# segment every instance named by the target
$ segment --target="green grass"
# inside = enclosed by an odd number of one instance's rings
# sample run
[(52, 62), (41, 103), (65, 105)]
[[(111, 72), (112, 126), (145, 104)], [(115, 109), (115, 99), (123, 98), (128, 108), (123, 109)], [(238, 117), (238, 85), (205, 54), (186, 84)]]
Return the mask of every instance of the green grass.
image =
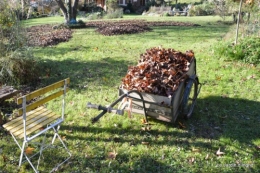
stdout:
[[(191, 17), (145, 18), (151, 20), (173, 20), (193, 22), (202, 25), (198, 27), (155, 27), (152, 32), (132, 35), (110, 36), (103, 36), (96, 33), (94, 29), (80, 29), (74, 30), (73, 38), (68, 42), (51, 47), (33, 49), (35, 55), (44, 68), (41, 87), (67, 77), (71, 78), (70, 90), (67, 96), (67, 103), (66, 120), (63, 124), (60, 131), (73, 155), (72, 159), (59, 172), (123, 172), (157, 172), (171, 173), (176, 172), (257, 172), (260, 168), (260, 154), (256, 147), (260, 145), (260, 133), (259, 129), (260, 117), (259, 113), (260, 101), (260, 87), (259, 68), (242, 63), (225, 61), (214, 54), (214, 47), (229, 31), (230, 26), (217, 21), (221, 18), (216, 17)], [(188, 120), (179, 117), (175, 124), (171, 124), (150, 119), (151, 131), (142, 131), (141, 120), (143, 116), (135, 114), (131, 120), (125, 116), (107, 114), (95, 124), (90, 123), (92, 118), (98, 115), (99, 111), (86, 108), (86, 103), (90, 102), (98, 104), (107, 105), (117, 99), (118, 87), (127, 70), (128, 66), (137, 64), (140, 54), (144, 53), (146, 49), (160, 45), (165, 48), (173, 48), (181, 51), (194, 50), (197, 61), (197, 71), (202, 87), (193, 116)], [(0, 171), (5, 172), (33, 172), (28, 165), (19, 170), (17, 164), (19, 152), (10, 135), (1, 130), (0, 135)], [(52, 159), (51, 153), (46, 153), (44, 163), (40, 170), (49, 170), (48, 164)], [(26, 26), (45, 23), (47, 19), (27, 20)], [(106, 156), (114, 150), (117, 154), (116, 158), (111, 160)], [(60, 106), (53, 102), (47, 106), (57, 111)], [(127, 16), (125, 19), (144, 18), (140, 16)], [(49, 21), (60, 22), (60, 18), (49, 18)], [(216, 153), (219, 148), (223, 155), (218, 157)], [(45, 77), (45, 72), (50, 71), (50, 77)], [(142, 143), (148, 142), (149, 146)]]

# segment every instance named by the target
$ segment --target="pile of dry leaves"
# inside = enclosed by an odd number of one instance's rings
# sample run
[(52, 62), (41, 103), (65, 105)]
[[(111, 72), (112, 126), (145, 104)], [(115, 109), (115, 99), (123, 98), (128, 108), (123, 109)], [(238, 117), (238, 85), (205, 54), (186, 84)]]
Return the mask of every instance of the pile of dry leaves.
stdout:
[(99, 27), (97, 28), (99, 29), (95, 30), (103, 35), (109, 36), (113, 35), (130, 34), (139, 33), (153, 30), (149, 27), (158, 26), (199, 26), (199, 25), (191, 23), (185, 22), (165, 21), (156, 21), (136, 20), (121, 20), (119, 21), (91, 21), (86, 23), (86, 26), (91, 27)]
[[(158, 26), (198, 26), (200, 25), (185, 22), (165, 21), (155, 21), (155, 22), (143, 20), (121, 20), (119, 21), (89, 21), (85, 23), (84, 27), (97, 27), (96, 31), (104, 35), (108, 36), (112, 35), (131, 34), (144, 32), (153, 30), (149, 27)], [(28, 28), (27, 27), (28, 42), (29, 46), (51, 46), (56, 45), (61, 42), (65, 42), (69, 40), (72, 36), (72, 29), (65, 25), (55, 25), (48, 24), (44, 25), (33, 26)]]
[(188, 77), (187, 72), (189, 68), (191, 62), (194, 58), (194, 54), (192, 50), (186, 51), (186, 53), (183, 53), (170, 48), (166, 49), (159, 47), (156, 47), (149, 49), (144, 53), (140, 55), (140, 59), (137, 66), (130, 66), (126, 75), (122, 80), (121, 88), (128, 90), (136, 90), (140, 92), (143, 92), (170, 97), (173, 95), (174, 91), (176, 91), (180, 83)]
[(131, 34), (144, 32), (152, 30), (146, 25), (142, 25), (127, 23), (123, 23), (115, 24), (117, 25), (110, 23), (103, 25), (99, 26), (97, 30), (95, 30), (103, 35), (109, 36), (114, 35)]
[(72, 30), (66, 27), (62, 27), (56, 28), (52, 25), (46, 24), (48, 25), (45, 25), (33, 26), (27, 29), (28, 41), (28, 45), (31, 46), (51, 46), (56, 45), (61, 42), (65, 42), (69, 40), (72, 36)]

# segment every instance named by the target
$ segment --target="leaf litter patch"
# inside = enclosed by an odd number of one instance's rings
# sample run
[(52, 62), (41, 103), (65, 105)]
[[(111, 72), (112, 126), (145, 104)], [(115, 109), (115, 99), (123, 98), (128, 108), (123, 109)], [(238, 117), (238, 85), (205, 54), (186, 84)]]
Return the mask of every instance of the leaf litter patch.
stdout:
[[(162, 26), (172, 26), (195, 27), (201, 25), (186, 22), (166, 21), (157, 21), (135, 20), (121, 20), (119, 21), (92, 21), (86, 22), (83, 28), (90, 27), (97, 27), (96, 31), (106, 36), (118, 35), (127, 34), (133, 34), (145, 32), (152, 31), (151, 27)], [(30, 46), (38, 46), (43, 47), (56, 45), (60, 43), (69, 41), (72, 37), (73, 30), (70, 27), (63, 24), (57, 25), (45, 24), (47, 25), (42, 25), (34, 26), (27, 28), (28, 44)]]
[(60, 26), (47, 24), (45, 25), (33, 26), (29, 28), (27, 28), (28, 44), (30, 46), (41, 46), (39, 47), (53, 46), (58, 44), (61, 42), (66, 42), (70, 40), (71, 37), (72, 39), (72, 30), (64, 25), (65, 26), (59, 25)]
[(150, 31), (153, 29), (149, 27), (164, 26), (199, 26), (201, 25), (186, 22), (166, 21), (156, 21), (136, 20), (121, 20), (119, 21), (95, 21), (87, 22), (86, 25), (88, 27), (97, 27), (96, 31), (102, 34), (103, 35), (109, 36), (113, 35), (132, 34), (145, 32)]

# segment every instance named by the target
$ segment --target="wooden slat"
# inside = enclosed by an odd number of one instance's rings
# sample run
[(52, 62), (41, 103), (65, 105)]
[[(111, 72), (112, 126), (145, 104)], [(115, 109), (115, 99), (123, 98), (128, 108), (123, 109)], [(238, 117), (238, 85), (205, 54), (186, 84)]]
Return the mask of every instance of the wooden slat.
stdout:
[[(23, 117), (21, 117), (23, 116), (19, 117), (15, 119), (4, 125), (5, 128), (13, 133), (17, 131), (17, 129), (19, 129), (23, 127)], [(48, 111), (46, 108), (42, 107), (40, 107), (32, 111), (28, 112), (27, 116), (26, 117), (26, 122), (30, 123), (35, 120), (35, 118), (34, 120), (35, 115), (46, 115), (50, 113), (52, 111)]]
[[(43, 127), (52, 122), (55, 120), (56, 120), (61, 116), (59, 116), (45, 108), (41, 107), (38, 108), (28, 113), (26, 121), (26, 134), (28, 135)], [(16, 117), (15, 121), (12, 121), (4, 125), (4, 129), (5, 128), (9, 131), (15, 136), (19, 138), (23, 138), (24, 137), (23, 118), (21, 117), (17, 118)]]
[[(40, 129), (41, 128), (46, 126), (46, 125), (51, 123), (58, 119), (61, 116), (56, 115), (56, 114), (52, 112), (46, 116), (44, 116), (40, 119), (39, 120), (34, 122), (30, 124), (28, 124), (28, 129), (26, 129), (26, 135), (29, 135), (34, 132)], [(24, 137), (23, 130), (18, 133), (16, 133), (17, 137), (21, 139), (22, 138)]]
[[(9, 131), (11, 129), (15, 127), (18, 127), (19, 125), (23, 125), (23, 121), (22, 123), (23, 117), (21, 116), (19, 117), (18, 117), (3, 125), (3, 127)], [(43, 107), (40, 107), (36, 109), (27, 113), (27, 121), (30, 120), (30, 115), (37, 112), (38, 113), (43, 113), (47, 110)]]
[[(42, 105), (47, 102), (62, 95), (63, 95), (64, 91), (63, 89), (46, 97), (40, 100), (38, 100), (30, 104), (26, 107), (26, 112), (27, 112), (34, 109), (35, 108)], [(23, 109), (21, 108), (17, 110), (18, 117), (19, 116), (23, 114)], [(69, 91), (69, 88), (66, 88), (66, 92)]]
[[(70, 82), (70, 78), (69, 78), (62, 80), (53, 84), (37, 90), (28, 94), (27, 96), (26, 94), (26, 101), (28, 101), (34, 98), (44, 94), (50, 91), (58, 88), (62, 86), (64, 86), (65, 82), (65, 80), (67, 80), (67, 84), (71, 83)], [(17, 102), (18, 105), (22, 103), (23, 99), (23, 97), (19, 97), (21, 98), (18, 98), (16, 102)]]

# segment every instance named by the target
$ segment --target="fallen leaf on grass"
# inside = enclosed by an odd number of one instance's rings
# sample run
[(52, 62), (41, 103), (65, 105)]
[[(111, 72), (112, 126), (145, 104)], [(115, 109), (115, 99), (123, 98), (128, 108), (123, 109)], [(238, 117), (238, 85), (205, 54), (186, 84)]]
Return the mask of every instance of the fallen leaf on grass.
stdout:
[(228, 98), (228, 95), (223, 94), (222, 96), (221, 94), (221, 98)]
[(195, 159), (193, 156), (192, 158), (188, 158), (190, 159), (188, 160), (190, 164), (194, 163)]
[(149, 142), (144, 142), (143, 140), (142, 144), (145, 145), (149, 145)]
[(256, 78), (254, 74), (247, 77), (248, 81), (250, 79), (255, 79)]
[(8, 160), (8, 159), (4, 154), (2, 157), (4, 162), (7, 162)]
[(148, 124), (146, 120), (144, 119), (146, 118), (142, 118), (141, 121), (142, 124)]
[(217, 157), (218, 156), (224, 155), (224, 152), (221, 152), (220, 149), (221, 148), (219, 148), (216, 153)]
[(215, 80), (216, 79), (217, 80), (221, 80), (221, 76), (216, 76)]
[(205, 160), (208, 160), (209, 158), (209, 154), (207, 154), (205, 158)]
[(151, 127), (149, 126), (144, 127), (140, 128), (143, 130), (141, 131), (150, 131), (151, 129)]
[(113, 159), (113, 161), (116, 157), (118, 153), (115, 152), (115, 149), (113, 152), (109, 152), (108, 154), (108, 158), (111, 159)]
[(180, 122), (178, 122), (180, 126), (180, 128), (186, 128), (186, 126)]
[(256, 150), (260, 150), (260, 146), (255, 146)]
[(86, 112), (82, 112), (84, 113), (80, 113), (80, 116), (85, 116), (86, 114)]
[(200, 152), (200, 149), (196, 148), (193, 147), (192, 150), (192, 152)]
[(66, 133), (72, 133), (72, 132), (71, 128), (70, 130), (66, 130)]
[(28, 147), (25, 149), (25, 153), (28, 155), (34, 154), (33, 153), (33, 152), (35, 149), (36, 148)]

